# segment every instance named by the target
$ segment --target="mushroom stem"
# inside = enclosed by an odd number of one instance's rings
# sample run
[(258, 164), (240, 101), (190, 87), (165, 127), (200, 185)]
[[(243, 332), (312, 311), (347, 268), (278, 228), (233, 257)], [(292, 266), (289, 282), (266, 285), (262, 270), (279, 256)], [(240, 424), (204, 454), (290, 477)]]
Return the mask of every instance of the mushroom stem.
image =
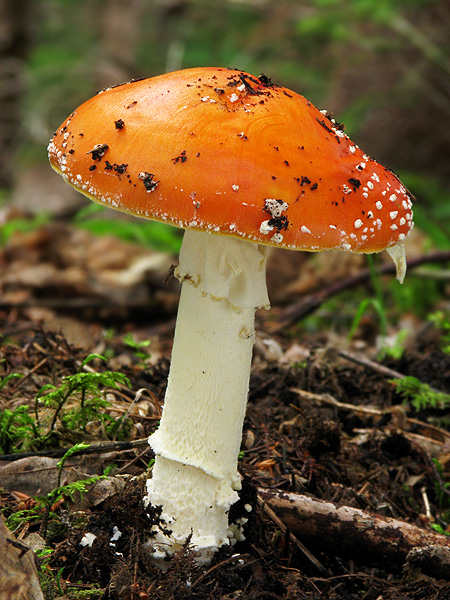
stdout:
[(229, 542), (228, 510), (238, 498), (236, 490), (240, 489), (237, 462), (247, 399), (254, 338), (254, 317), (256, 309), (268, 305), (265, 277), (266, 251), (255, 244), (231, 237), (210, 235), (209, 233), (187, 230), (183, 242), (177, 276), (182, 283), (182, 287), (168, 383), (160, 427), (148, 440), (156, 455), (152, 479), (148, 480), (146, 501), (154, 505), (162, 505), (162, 517), (172, 532), (170, 536), (158, 532), (154, 541), (155, 557), (176, 551), (192, 533), (191, 543), (199, 553), (201, 561), (206, 562), (218, 547)]

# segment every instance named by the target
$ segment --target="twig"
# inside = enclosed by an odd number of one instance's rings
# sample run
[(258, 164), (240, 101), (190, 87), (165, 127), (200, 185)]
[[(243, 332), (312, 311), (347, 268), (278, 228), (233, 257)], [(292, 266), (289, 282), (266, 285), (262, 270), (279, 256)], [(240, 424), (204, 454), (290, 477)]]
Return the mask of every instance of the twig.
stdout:
[[(235, 562), (239, 560), (243, 560), (251, 556), (248, 554), (239, 554), (228, 558), (216, 564), (203, 573), (191, 584), (190, 588), (190, 592), (202, 582), (206, 578), (210, 576), (213, 572), (222, 567), (231, 563)], [(251, 564), (250, 562), (246, 564)]]
[(126, 463), (123, 467), (116, 471), (115, 475), (123, 474), (121, 473), (126, 473), (130, 467), (138, 461), (146, 454), (151, 451), (151, 448), (149, 444), (147, 448), (146, 448), (136, 456), (130, 461)]
[[(88, 447), (75, 452), (71, 455), (85, 455), (106, 453), (112, 451), (124, 451), (143, 447), (148, 445), (148, 438), (145, 438), (132, 441), (123, 441), (109, 442), (91, 445)], [(64, 456), (70, 448), (61, 448), (63, 449), (48, 450), (0, 455), (0, 461), (15, 461), (20, 459), (38, 456), (56, 458)]]
[[(296, 388), (292, 388), (290, 390), (306, 400), (315, 402), (328, 404), (340, 409), (360, 413), (367, 414), (372, 416), (381, 417), (389, 411), (364, 406), (345, 403), (339, 401), (330, 394), (317, 394)], [(450, 432), (438, 427), (413, 418), (405, 417), (405, 423), (421, 427), (425, 430), (429, 430), (435, 432), (440, 438), (442, 442), (446, 439), (450, 438)]]
[(414, 272), (415, 277), (420, 277), (424, 279), (430, 279), (440, 281), (450, 281), (450, 270), (448, 269), (436, 270), (432, 269), (422, 268), (418, 267)]
[(12, 386), (13, 390), (16, 391), (26, 380), (42, 366), (48, 362), (48, 358), (44, 358), (22, 377)]
[(338, 350), (337, 353), (339, 356), (356, 364), (363, 366), (379, 373), (393, 379), (402, 379), (406, 376), (402, 374), (381, 364), (371, 360), (361, 355), (356, 355), (344, 350)]
[(288, 533), (291, 540), (297, 547), (300, 551), (317, 570), (322, 575), (327, 578), (329, 577), (329, 573), (316, 557), (308, 550), (288, 528), (285, 524), (265, 501), (258, 497), (258, 504), (263, 511), (280, 530), (284, 534)]
[(423, 486), (420, 491), (421, 491), (422, 498), (424, 503), (425, 511), (425, 515), (427, 519), (431, 519), (432, 518), (429, 501), (428, 499), (427, 490), (425, 486)]
[[(342, 350), (338, 350), (337, 354), (343, 358), (360, 365), (368, 368), (381, 374), (393, 379), (405, 379), (407, 376), (389, 368), (379, 363), (373, 361), (363, 356), (359, 355), (355, 355), (346, 351)], [(431, 391), (440, 394), (446, 395), (446, 393), (438, 389), (433, 387), (426, 384)]]
[(382, 410), (359, 405), (355, 405), (341, 402), (329, 394), (319, 394), (296, 388), (292, 388), (290, 390), (306, 400), (315, 402), (328, 404), (340, 409), (357, 412), (379, 417), (384, 414)]
[(150, 391), (145, 388), (140, 388), (136, 393), (134, 398), (128, 407), (121, 419), (120, 424), (114, 435), (114, 440), (115, 440), (125, 424), (127, 419), (130, 414), (133, 407), (140, 399), (144, 392), (148, 392), (151, 397), (153, 396)]

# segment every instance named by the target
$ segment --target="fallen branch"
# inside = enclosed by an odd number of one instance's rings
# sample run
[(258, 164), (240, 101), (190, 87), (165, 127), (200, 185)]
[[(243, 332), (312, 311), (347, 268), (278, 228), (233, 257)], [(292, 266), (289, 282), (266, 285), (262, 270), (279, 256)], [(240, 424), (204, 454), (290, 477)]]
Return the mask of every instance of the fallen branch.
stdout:
[(349, 557), (360, 562), (383, 567), (390, 571), (399, 571), (406, 565), (418, 567), (425, 573), (434, 577), (450, 579), (450, 541), (446, 536), (425, 530), (411, 524), (351, 507), (339, 507), (332, 503), (316, 499), (303, 495), (259, 488), (258, 493), (259, 499), (275, 512), (289, 530), (296, 536), (312, 551), (318, 551), (341, 557)]
[[(278, 317), (272, 328), (270, 324), (267, 325), (272, 334), (278, 332), (284, 328), (304, 318), (315, 311), (327, 300), (333, 296), (347, 289), (351, 289), (370, 280), (371, 274), (370, 269), (364, 269), (355, 275), (340, 279), (319, 291), (303, 298), (298, 302), (285, 309)], [(450, 251), (439, 251), (408, 260), (408, 269), (409, 271), (423, 264), (430, 263), (444, 263), (450, 261)], [(377, 274), (382, 275), (391, 274), (395, 274), (395, 265), (391, 264), (386, 264), (377, 269)]]

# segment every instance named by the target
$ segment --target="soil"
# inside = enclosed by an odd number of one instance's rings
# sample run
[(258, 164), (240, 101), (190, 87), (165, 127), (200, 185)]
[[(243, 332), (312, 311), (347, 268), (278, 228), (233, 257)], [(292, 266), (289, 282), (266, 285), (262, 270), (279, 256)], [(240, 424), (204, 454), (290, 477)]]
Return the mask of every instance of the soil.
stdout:
[[(299, 341), (295, 327), (270, 336), (267, 323), (259, 318), (259, 342), (255, 352), (239, 467), (244, 482), (239, 502), (232, 507), (230, 520), (245, 516), (244, 540), (219, 551), (209, 566), (199, 566), (189, 545), (168, 561), (164, 570), (153, 566), (147, 544), (153, 525), (161, 525), (157, 508), (145, 509), (142, 502), (147, 467), (153, 456), (148, 446), (95, 454), (97, 465), (114, 464), (110, 476), (124, 478), (125, 484), (120, 492), (108, 494), (98, 503), (82, 507), (68, 498), (54, 507), (44, 528), (44, 517), (14, 532), (21, 540), (38, 531), (53, 551), (44, 568), (51, 574), (44, 588), (46, 598), (75, 598), (92, 589), (94, 597), (113, 600), (158, 599), (279, 600), (283, 599), (450, 600), (450, 578), (436, 578), (404, 562), (376, 562), (355, 547), (355, 553), (341, 553), (319, 532), (307, 548), (315, 560), (310, 560), (302, 542), (258, 500), (258, 489), (293, 492), (396, 519), (432, 532), (434, 526), (447, 529), (449, 505), (450, 436), (439, 426), (443, 413), (439, 407), (415, 412), (396, 391), (392, 378), (376, 369), (377, 362), (362, 366), (339, 354), (336, 335), (303, 333)], [(105, 365), (99, 359), (89, 364), (97, 373), (108, 368), (120, 370), (130, 379), (131, 387), (107, 391), (113, 406), (107, 409), (114, 418), (128, 410), (132, 423), (126, 439), (144, 439), (156, 427), (167, 379), (173, 322), (166, 320), (145, 329), (129, 320), (125, 327), (157, 341), (149, 349), (150, 358), (142, 358), (117, 334), (101, 341), (93, 335), (91, 348), (72, 346), (62, 334), (43, 327), (23, 309), (0, 308), (0, 376), (17, 373), (25, 376), (0, 390), (1, 407), (11, 409), (24, 402), (33, 407), (35, 395), (44, 384), (60, 385), (64, 376), (75, 374), (88, 352), (100, 352), (113, 358)], [(450, 355), (442, 350), (439, 331), (427, 325), (413, 334), (401, 358), (386, 358), (382, 363), (390, 369), (413, 376), (443, 392), (450, 392)], [(52, 448), (67, 448), (79, 440), (106, 442), (95, 422), (81, 437), (60, 427), (52, 441)], [(5, 518), (24, 507), (24, 498), (5, 488), (1, 494)], [(78, 322), (90, 331), (102, 318), (90, 309), (88, 323)], [(91, 547), (79, 545), (86, 531), (97, 536)], [(115, 526), (122, 533), (118, 539), (110, 541)], [(45, 456), (45, 449), (31, 448), (32, 452)], [(310, 396), (302, 396), (297, 390), (309, 391)], [(146, 390), (139, 398), (137, 390)]]

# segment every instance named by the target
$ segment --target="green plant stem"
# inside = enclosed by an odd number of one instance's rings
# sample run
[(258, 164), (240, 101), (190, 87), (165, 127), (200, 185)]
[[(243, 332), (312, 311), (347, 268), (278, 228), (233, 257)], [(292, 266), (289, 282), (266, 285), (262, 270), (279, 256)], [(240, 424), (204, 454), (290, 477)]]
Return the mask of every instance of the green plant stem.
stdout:
[(381, 335), (385, 338), (387, 334), (387, 322), (383, 294), (380, 282), (380, 278), (375, 268), (374, 259), (372, 255), (367, 255), (367, 259), (369, 267), (371, 280), (374, 290), (376, 298), (378, 304), (377, 311), (379, 315), (380, 321)]
[(56, 425), (56, 422), (58, 418), (59, 414), (63, 407), (66, 401), (70, 396), (72, 394), (73, 390), (71, 386), (69, 386), (69, 388), (67, 392), (62, 398), (55, 410), (51, 424), (47, 435), (50, 435), (53, 431)]

